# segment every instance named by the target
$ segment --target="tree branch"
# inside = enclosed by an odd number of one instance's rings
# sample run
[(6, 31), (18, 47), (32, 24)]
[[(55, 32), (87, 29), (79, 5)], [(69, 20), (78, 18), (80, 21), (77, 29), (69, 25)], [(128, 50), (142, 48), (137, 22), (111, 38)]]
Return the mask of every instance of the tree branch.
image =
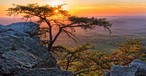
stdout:
[(98, 69), (84, 69), (86, 70), (81, 70), (74, 73), (75, 75), (86, 72), (91, 71), (96, 71)]

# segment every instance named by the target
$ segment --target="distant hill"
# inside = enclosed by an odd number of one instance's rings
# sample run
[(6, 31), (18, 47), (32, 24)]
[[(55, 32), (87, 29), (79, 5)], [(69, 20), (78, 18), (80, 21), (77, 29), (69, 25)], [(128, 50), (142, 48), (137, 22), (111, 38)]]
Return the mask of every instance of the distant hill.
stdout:
[[(85, 31), (81, 29), (76, 29), (76, 36), (80, 39), (78, 40), (81, 40), (76, 43), (72, 40), (68, 38), (67, 38), (63, 35), (57, 40), (56, 45), (64, 45), (69, 47), (73, 47), (87, 43), (93, 44), (94, 45), (96, 50), (101, 51), (111, 51), (115, 49), (116, 49), (117, 45), (122, 42), (126, 39), (131, 38), (138, 38), (143, 39), (143, 42), (146, 46), (146, 16), (112, 16), (108, 17), (103, 17), (106, 18), (110, 21), (111, 21), (113, 25), (112, 26), (111, 28), (112, 34), (109, 34), (109, 32), (104, 30), (103, 28), (99, 27), (94, 28), (94, 30), (89, 30)], [(3, 25), (9, 24), (13, 22), (14, 22), (23, 21), (17, 18), (13, 19), (15, 18), (0, 18), (0, 24), (5, 24)], [(64, 39), (68, 40), (65, 42), (63, 42), (63, 38)], [(99, 18), (104, 18), (102, 17), (96, 17)]]
[(80, 45), (85, 43), (89, 43), (93, 44), (96, 48), (94, 48), (98, 51), (109, 51), (107, 52), (114, 50), (115, 50), (118, 45), (119, 44), (125, 40), (131, 38), (137, 38), (142, 39), (144, 44), (146, 45), (146, 16), (144, 17), (120, 17), (114, 16), (116, 17), (107, 17), (107, 19), (111, 21), (113, 25), (112, 26), (111, 28), (112, 34), (109, 34), (109, 32), (104, 30), (103, 28), (99, 27), (97, 27), (93, 30), (89, 30), (85, 31), (80, 29), (75, 29), (77, 30), (76, 35), (80, 40), (78, 43), (74, 43), (71, 39), (65, 39), (68, 41), (66, 42), (62, 42), (63, 39), (67, 37), (65, 37), (63, 36), (59, 38), (58, 42), (55, 42), (58, 44), (68, 46), (70, 47), (71, 45), (72, 47), (75, 46)]

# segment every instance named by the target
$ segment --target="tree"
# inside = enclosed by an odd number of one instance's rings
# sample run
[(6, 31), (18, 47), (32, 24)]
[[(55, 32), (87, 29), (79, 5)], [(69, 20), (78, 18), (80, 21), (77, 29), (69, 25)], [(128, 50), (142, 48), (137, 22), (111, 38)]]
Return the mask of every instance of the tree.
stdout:
[[(68, 11), (62, 9), (62, 7), (64, 4), (56, 6), (58, 7), (53, 7), (49, 5), (40, 6), (37, 4), (18, 5), (15, 5), (15, 3), (13, 8), (8, 8), (8, 14), (9, 16), (13, 15), (15, 16), (20, 14), (24, 17), (22, 18), (26, 20), (30, 19), (30, 20), (34, 18), (36, 19), (37, 17), (37, 21), (36, 22), (40, 24), (45, 23), (49, 26), (48, 27), (46, 31), (44, 33), (48, 32), (47, 34), (49, 37), (49, 41), (47, 43), (48, 51), (51, 51), (52, 47), (54, 43), (57, 39), (61, 33), (63, 33), (68, 34), (66, 35), (74, 40), (76, 40), (77, 39), (74, 33), (76, 32), (75, 28), (81, 28), (86, 30), (87, 29), (92, 29), (96, 26), (101, 26), (110, 31), (109, 28), (110, 26), (111, 28), (111, 23), (104, 18), (98, 19), (94, 17), (90, 18), (86, 17), (81, 17), (71, 16), (68, 12)], [(58, 29), (58, 31), (54, 36), (53, 34), (54, 30), (52, 29), (54, 28)]]
[(63, 70), (67, 70), (72, 72), (76, 75), (87, 76), (89, 75), (94, 76), (100, 75), (99, 76), (103, 75), (103, 74), (105, 70), (106, 69), (110, 69), (111, 67), (111, 60), (109, 58), (111, 57), (109, 57), (110, 55), (106, 53), (102, 52), (92, 51), (89, 49), (94, 49), (94, 47), (88, 44), (86, 44), (81, 46), (80, 46), (74, 49), (69, 49), (63, 46), (54, 46), (52, 50), (53, 50), (53, 53), (57, 60), (59, 65), (60, 65)]
[(55, 46), (52, 48), (53, 52), (54, 55), (57, 60), (57, 62), (61, 67), (62, 70), (67, 70), (72, 72), (76, 75), (86, 76), (90, 75), (91, 76), (101, 76), (103, 75), (105, 70), (107, 69), (110, 70), (113, 64), (116, 65), (128, 65), (135, 59), (140, 59), (146, 61), (146, 51), (143, 45), (141, 40), (137, 39), (130, 39), (125, 41), (119, 45), (117, 50), (110, 52), (112, 53), (103, 52), (93, 51), (94, 48), (95, 47), (88, 44), (83, 45), (73, 49), (70, 49), (63, 46)]
[(129, 39), (131, 40), (126, 40), (126, 41), (119, 45), (118, 49), (112, 52), (111, 57), (111, 58), (114, 62), (113, 63), (117, 65), (127, 65), (135, 59), (141, 59), (146, 55), (144, 54), (145, 50), (141, 40), (139, 39)]

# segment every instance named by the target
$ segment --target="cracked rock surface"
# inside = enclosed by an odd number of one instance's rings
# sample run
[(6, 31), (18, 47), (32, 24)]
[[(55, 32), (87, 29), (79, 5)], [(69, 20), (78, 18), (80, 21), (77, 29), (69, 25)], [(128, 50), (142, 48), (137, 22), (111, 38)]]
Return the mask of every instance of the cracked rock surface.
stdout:
[(73, 74), (69, 72), (65, 71), (61, 71), (56, 63), (56, 59), (52, 56), (51, 52), (48, 52), (47, 48), (46, 48), (39, 43), (39, 39), (37, 36), (39, 25), (32, 22), (18, 22), (20, 23), (15, 23), (5, 26), (0, 25), (0, 76), (21, 76), (73, 76)]

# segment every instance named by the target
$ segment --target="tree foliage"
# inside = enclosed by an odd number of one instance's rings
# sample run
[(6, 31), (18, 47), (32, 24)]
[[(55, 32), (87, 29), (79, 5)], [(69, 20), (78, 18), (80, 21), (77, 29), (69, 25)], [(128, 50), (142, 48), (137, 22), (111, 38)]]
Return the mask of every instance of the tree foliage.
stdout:
[(101, 69), (108, 69), (110, 68), (110, 64), (107, 63), (109, 62), (107, 58), (109, 58), (109, 55), (105, 53), (101, 52), (93, 51), (89, 51), (89, 49), (93, 49), (94, 47), (88, 44), (86, 44), (81, 46), (80, 46), (74, 49), (68, 49), (65, 47), (61, 46), (57, 46), (53, 47), (53, 54), (55, 55), (59, 65), (63, 68), (62, 69), (66, 70), (71, 71), (76, 75), (98, 75), (96, 74), (102, 75), (104, 71), (104, 70)]
[(132, 61), (135, 59), (139, 59), (143, 58), (144, 54), (145, 56), (144, 51), (146, 51), (144, 48), (144, 47), (141, 40), (139, 39), (129, 39), (131, 40), (127, 40), (121, 44), (119, 46), (117, 50), (112, 52), (111, 59), (113, 59), (115, 62), (112, 63), (119, 65), (127, 65)]
[[(61, 33), (67, 34), (66, 35), (74, 40), (76, 40), (77, 39), (74, 33), (76, 32), (75, 28), (89, 29), (93, 29), (95, 26), (99, 26), (103, 27), (108, 30), (109, 30), (110, 32), (109, 27), (111, 27), (111, 23), (104, 18), (100, 19), (98, 19), (94, 17), (90, 18), (86, 17), (81, 17), (71, 16), (68, 12), (68, 11), (62, 9), (62, 7), (64, 4), (56, 6), (58, 7), (53, 7), (49, 5), (39, 6), (41, 5), (35, 4), (29, 4), (27, 5), (14, 5), (14, 7), (12, 8), (8, 8), (8, 14), (9, 16), (13, 15), (15, 16), (21, 14), (23, 18), (23, 19), (27, 20), (30, 19), (30, 20), (34, 18), (36, 19), (37, 17), (37, 21), (36, 22), (40, 24), (45, 23), (48, 25), (46, 29), (45, 27), (45, 32), (43, 28), (39, 29), (41, 30), (40, 34), (47, 34), (49, 36), (49, 40), (48, 41), (44, 41), (45, 44), (46, 42), (49, 51), (50, 51), (54, 43), (57, 39)], [(53, 34), (54, 30), (55, 29), (53, 28), (58, 29), (58, 30), (56, 34)]]
[(60, 65), (63, 70), (67, 70), (72, 72), (76, 75), (91, 76), (101, 76), (103, 75), (105, 70), (107, 69), (111, 69), (112, 65), (127, 65), (132, 61), (135, 59), (142, 59), (142, 60), (146, 58), (146, 51), (143, 46), (142, 41), (138, 39), (129, 39), (131, 40), (127, 40), (119, 45), (117, 49), (110, 54), (110, 53), (94, 51), (93, 51), (89, 49), (94, 49), (94, 47), (88, 44), (83, 45), (78, 47), (74, 49), (69, 49), (65, 47), (61, 46), (57, 46), (53, 47), (53, 53), (57, 60), (59, 65)]

